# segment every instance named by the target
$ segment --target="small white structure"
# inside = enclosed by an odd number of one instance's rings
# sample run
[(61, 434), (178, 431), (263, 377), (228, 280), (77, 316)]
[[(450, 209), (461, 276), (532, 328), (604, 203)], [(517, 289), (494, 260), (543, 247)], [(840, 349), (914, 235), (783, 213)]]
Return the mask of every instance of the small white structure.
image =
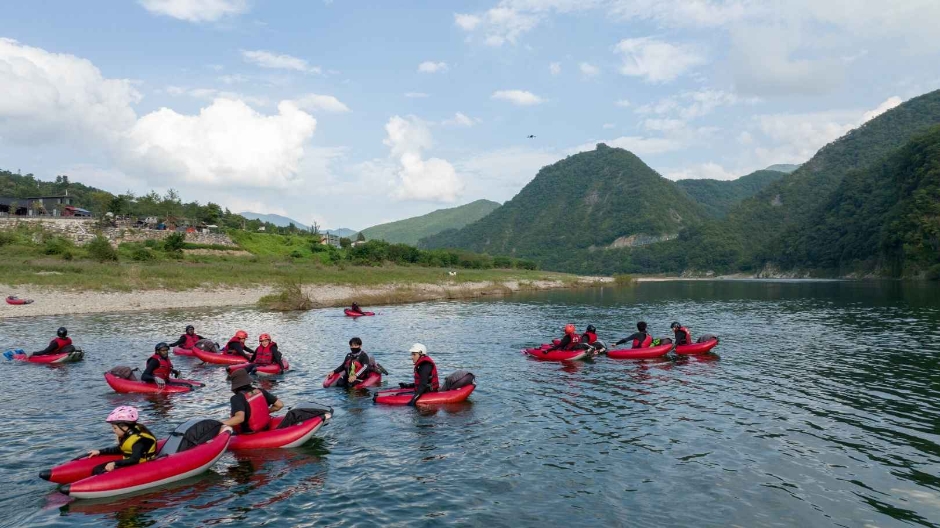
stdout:
[(448, 274), (450, 276), (455, 277), (457, 276), (457, 272), (455, 271), (449, 271)]

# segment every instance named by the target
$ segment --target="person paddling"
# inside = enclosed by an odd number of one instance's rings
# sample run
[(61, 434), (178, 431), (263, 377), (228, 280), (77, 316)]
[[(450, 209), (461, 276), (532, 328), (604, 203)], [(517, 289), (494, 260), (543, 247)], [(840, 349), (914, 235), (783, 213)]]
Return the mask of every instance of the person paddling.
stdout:
[(565, 335), (560, 339), (558, 343), (553, 345), (542, 351), (544, 355), (555, 350), (572, 350), (578, 347), (581, 342), (581, 336), (578, 335), (574, 324), (567, 324), (564, 328)]
[(169, 358), (169, 344), (162, 342), (157, 344), (154, 348), (155, 352), (147, 361), (145, 369), (141, 375), (141, 381), (155, 384), (161, 387), (165, 385), (184, 385), (189, 386), (189, 384), (171, 381), (170, 377), (172, 373), (178, 378), (180, 375), (180, 371), (173, 368), (173, 364)]
[(248, 434), (264, 430), (270, 422), (271, 414), (283, 408), (283, 402), (276, 396), (260, 388), (254, 388), (251, 384), (251, 378), (248, 372), (242, 368), (231, 374), (231, 389), (234, 394), (230, 400), (231, 407), (230, 418), (222, 422), (224, 426), (234, 427), (241, 434)]
[[(362, 350), (362, 340), (358, 337), (353, 337), (349, 341), (350, 352), (346, 354), (342, 364), (335, 369), (332, 374), (346, 373), (346, 375), (340, 377), (336, 382), (336, 386), (341, 387), (350, 387), (365, 379), (370, 372), (371, 360), (367, 353)], [(328, 374), (327, 378), (332, 377)]]
[(409, 351), (414, 367), (414, 383), (399, 383), (399, 388), (413, 388), (415, 393), (407, 405), (415, 406), (418, 399), (424, 393), (438, 391), (440, 386), (436, 366), (432, 359), (427, 354), (427, 350), (424, 344), (416, 343), (412, 345)]
[(177, 347), (189, 350), (193, 348), (197, 342), (205, 338), (195, 333), (195, 327), (189, 324), (185, 329), (185, 333), (180, 336), (177, 340), (169, 344), (170, 348)]
[(670, 326), (673, 331), (675, 335), (675, 345), (678, 346), (690, 344), (692, 343), (692, 337), (689, 330), (678, 322), (673, 322)]
[(45, 349), (27, 354), (28, 357), (48, 355), (71, 352), (75, 350), (70, 337), (68, 337), (68, 330), (64, 327), (59, 327), (56, 334), (56, 337), (51, 340), (49, 344)]
[(243, 330), (238, 330), (232, 338), (231, 338), (223, 349), (224, 354), (241, 356), (246, 360), (250, 361), (251, 355), (245, 348), (245, 343), (249, 335)]
[(355, 313), (364, 314), (363, 310), (360, 307), (355, 301), (351, 305), (350, 311)]
[(647, 323), (643, 321), (637, 322), (637, 332), (627, 337), (616, 342), (614, 346), (629, 342), (631, 342), (631, 348), (646, 348), (652, 345), (653, 339), (647, 332)]
[(277, 343), (273, 342), (269, 334), (263, 332), (259, 337), (259, 345), (251, 356), (250, 363), (246, 368), (249, 373), (253, 373), (258, 366), (262, 366), (275, 364), (279, 366), (281, 372), (284, 372), (285, 367), (281, 353), (279, 352)]
[(117, 441), (117, 445), (99, 450), (93, 450), (88, 453), (89, 458), (101, 455), (122, 455), (124, 459), (98, 465), (92, 471), (92, 475), (99, 475), (120, 468), (146, 462), (153, 459), (156, 455), (157, 449), (157, 439), (144, 425), (138, 423), (139, 414), (136, 408), (129, 406), (121, 406), (114, 409), (108, 416), (106, 420), (111, 426)]

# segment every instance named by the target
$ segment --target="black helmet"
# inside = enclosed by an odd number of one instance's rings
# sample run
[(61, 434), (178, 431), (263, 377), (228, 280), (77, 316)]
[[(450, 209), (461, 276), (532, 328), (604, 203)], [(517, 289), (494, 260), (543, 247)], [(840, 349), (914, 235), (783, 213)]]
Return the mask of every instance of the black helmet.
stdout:
[(168, 343), (164, 342), (159, 342), (154, 348), (155, 351), (159, 351), (163, 349), (169, 350), (169, 346)]
[(592, 333), (596, 332), (596, 329), (594, 325), (588, 325), (586, 329), (586, 332), (592, 332)]
[(194, 331), (195, 329), (193, 325), (187, 325), (185, 331), (188, 333), (190, 330)]
[(680, 324), (679, 322), (672, 322), (670, 326), (671, 329), (676, 329), (682, 326)]
[(59, 327), (57, 331), (57, 336), (63, 338), (67, 336), (68, 332), (66, 328), (64, 327)]

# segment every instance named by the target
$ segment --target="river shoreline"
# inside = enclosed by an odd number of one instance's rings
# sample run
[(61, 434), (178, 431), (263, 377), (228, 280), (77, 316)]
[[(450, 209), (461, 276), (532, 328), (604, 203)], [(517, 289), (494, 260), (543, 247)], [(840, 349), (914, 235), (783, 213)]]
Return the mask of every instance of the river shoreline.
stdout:
[[(114, 313), (178, 309), (258, 306), (260, 298), (276, 292), (275, 286), (261, 286), (246, 288), (219, 287), (177, 291), (150, 289), (125, 292), (73, 291), (54, 287), (21, 285), (15, 288), (19, 297), (35, 301), (27, 305), (0, 304), (0, 319), (71, 314)], [(398, 304), (447, 299), (455, 299), (505, 295), (525, 291), (596, 287), (614, 284), (614, 279), (607, 277), (579, 277), (574, 281), (548, 280), (523, 280), (423, 283), (372, 285), (366, 286), (319, 284), (304, 285), (303, 290), (316, 307), (345, 306), (355, 301), (364, 306)], [(0, 291), (11, 291), (10, 286), (0, 285)]]

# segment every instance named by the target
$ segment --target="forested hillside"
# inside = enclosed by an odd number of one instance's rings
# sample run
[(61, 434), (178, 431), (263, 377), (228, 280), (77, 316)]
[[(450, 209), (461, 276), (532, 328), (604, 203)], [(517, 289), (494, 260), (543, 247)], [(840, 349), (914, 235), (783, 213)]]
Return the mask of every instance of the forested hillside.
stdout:
[(734, 205), (756, 194), (773, 182), (785, 176), (786, 172), (768, 169), (757, 171), (734, 180), (692, 179), (678, 181), (675, 183), (694, 200), (699, 203), (711, 218), (723, 218)]
[(459, 229), (484, 217), (500, 206), (497, 202), (481, 199), (462, 206), (434, 211), (425, 215), (374, 226), (363, 230), (362, 234), (368, 240), (384, 240), (391, 243), (403, 243), (416, 246), (421, 238), (428, 237), (449, 229)]

